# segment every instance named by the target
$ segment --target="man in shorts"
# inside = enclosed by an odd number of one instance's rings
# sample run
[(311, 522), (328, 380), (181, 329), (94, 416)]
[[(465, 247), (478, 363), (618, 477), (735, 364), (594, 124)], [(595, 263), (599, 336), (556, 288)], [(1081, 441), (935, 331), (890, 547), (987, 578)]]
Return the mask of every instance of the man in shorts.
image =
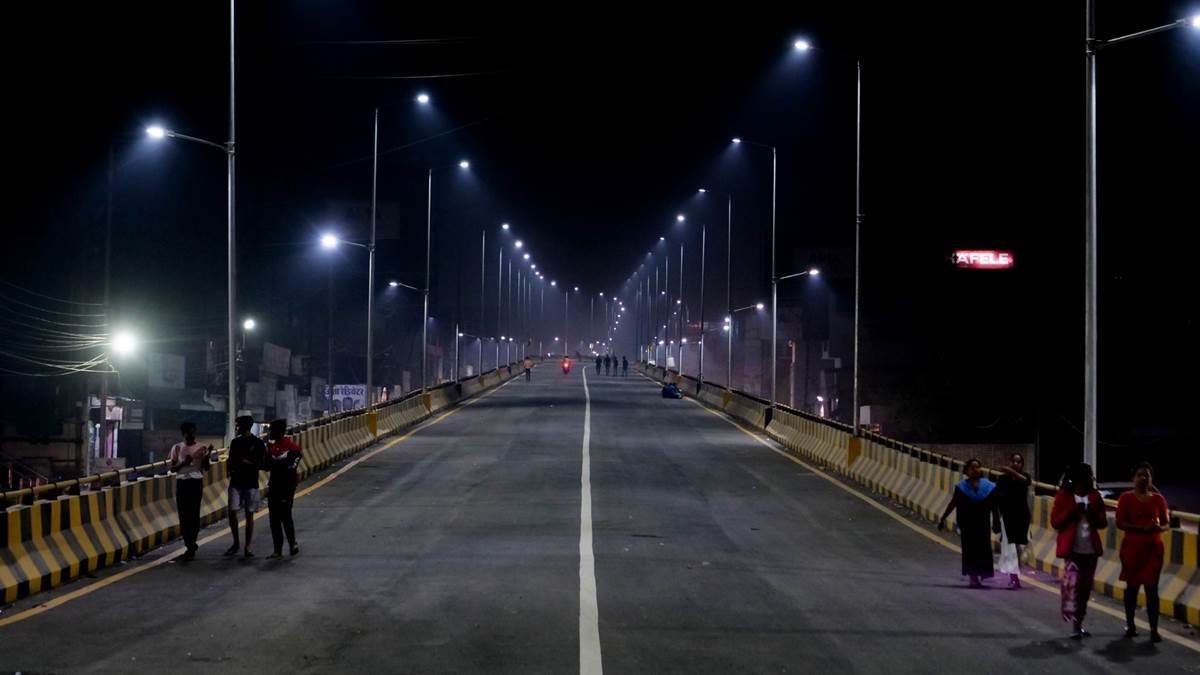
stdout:
[(245, 545), (243, 550), (243, 559), (254, 558), (251, 548), (255, 512), (260, 508), (259, 473), (265, 468), (266, 446), (262, 440), (252, 434), (253, 420), (251, 416), (240, 416), (235, 421), (236, 436), (230, 443), (227, 460), (229, 464), (228, 519), (233, 542), (224, 555), (228, 557), (235, 556), (239, 551), (238, 520), (239, 511), (245, 513)]

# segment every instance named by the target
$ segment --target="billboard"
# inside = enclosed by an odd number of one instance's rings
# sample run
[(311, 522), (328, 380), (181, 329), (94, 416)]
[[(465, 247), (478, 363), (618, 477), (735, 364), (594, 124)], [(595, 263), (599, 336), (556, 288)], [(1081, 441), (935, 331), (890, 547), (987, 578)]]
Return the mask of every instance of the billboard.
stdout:
[(259, 371), (285, 377), (289, 375), (291, 368), (291, 353), (289, 349), (267, 342), (263, 343), (263, 356)]
[(1008, 269), (1014, 266), (1015, 259), (1012, 251), (992, 250), (957, 250), (953, 252), (952, 261), (957, 267), (965, 269)]
[(185, 371), (186, 361), (184, 356), (172, 354), (156, 353), (147, 354), (148, 386), (157, 388), (184, 389)]
[(362, 408), (366, 406), (366, 384), (358, 384), (356, 385), (334, 385), (332, 389), (331, 412), (335, 413)]

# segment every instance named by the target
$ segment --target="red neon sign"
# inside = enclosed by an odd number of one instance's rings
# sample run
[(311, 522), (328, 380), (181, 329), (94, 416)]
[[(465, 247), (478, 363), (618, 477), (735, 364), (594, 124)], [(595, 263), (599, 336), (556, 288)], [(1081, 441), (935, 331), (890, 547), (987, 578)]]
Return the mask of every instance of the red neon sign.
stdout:
[(953, 255), (953, 262), (957, 267), (971, 269), (1008, 269), (1014, 267), (1014, 256), (1011, 251), (989, 250), (956, 250)]

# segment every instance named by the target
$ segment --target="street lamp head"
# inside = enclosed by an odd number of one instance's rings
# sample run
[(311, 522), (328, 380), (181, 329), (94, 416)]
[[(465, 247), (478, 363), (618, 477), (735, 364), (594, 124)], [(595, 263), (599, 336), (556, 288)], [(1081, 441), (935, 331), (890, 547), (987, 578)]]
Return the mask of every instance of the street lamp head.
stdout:
[(576, 292), (580, 291), (579, 290), (579, 287), (577, 286), (575, 286), (573, 290)]
[(524, 261), (525, 260), (527, 260), (530, 258), (530, 254), (529, 253), (525, 253), (523, 256)]
[(755, 306), (756, 310), (760, 310), (764, 309), (764, 303), (758, 302)]
[(699, 188), (698, 191), (698, 193), (703, 194), (707, 193), (707, 189), (705, 188)]
[(326, 249), (331, 250), (337, 247), (338, 243), (338, 239), (335, 235), (328, 233), (321, 236), (320, 241), (321, 246)]
[(666, 343), (662, 340), (659, 340), (658, 343), (660, 346), (665, 344)]
[(682, 338), (680, 343), (687, 344), (688, 341), (687, 338)]
[(503, 341), (507, 338), (505, 336), (501, 335), (500, 338), (501, 341)]
[(811, 48), (811, 44), (807, 41), (801, 39), (794, 42), (793, 46), (796, 51), (804, 52), (809, 50)]
[(517, 240), (514, 244), (515, 248), (520, 249), (523, 247), (523, 241), (521, 240)]
[(551, 285), (552, 286), (556, 286), (557, 284), (556, 280), (552, 280)]
[(732, 143), (735, 144), (740, 144), (743, 140), (739, 137), (735, 137), (733, 138), (732, 139)]
[(254, 330), (256, 326), (256, 321), (252, 318), (246, 318), (243, 323), (242, 326), (245, 331), (250, 331)]
[(509, 223), (502, 223), (502, 229), (506, 231), (510, 229), (510, 227)]
[(430, 103), (430, 96), (426, 93), (422, 92), (417, 95), (415, 99), (417, 103), (424, 105)]
[(462, 160), (457, 164), (460, 168), (465, 170), (470, 168), (470, 162), (466, 160)]
[(166, 130), (162, 126), (154, 125), (146, 128), (145, 131), (150, 138), (157, 139), (163, 139), (166, 135)]
[(676, 219), (677, 222), (683, 222), (687, 219), (686, 218), (683, 214), (677, 214)]
[(399, 282), (398, 282), (394, 280), (388, 282), (388, 286), (392, 288), (395, 288), (399, 286)]
[(137, 348), (137, 339), (133, 334), (127, 331), (122, 331), (114, 334), (111, 344), (112, 349), (115, 354), (119, 356), (127, 356), (132, 354)]
[(665, 241), (665, 237), (664, 236), (660, 236), (659, 241), (661, 242)]
[(458, 335), (457, 336), (461, 338), (462, 337), (464, 336), (464, 333), (460, 332), (456, 334)]
[(820, 274), (820, 270), (817, 268), (812, 268), (807, 272), (812, 276), (817, 276)]

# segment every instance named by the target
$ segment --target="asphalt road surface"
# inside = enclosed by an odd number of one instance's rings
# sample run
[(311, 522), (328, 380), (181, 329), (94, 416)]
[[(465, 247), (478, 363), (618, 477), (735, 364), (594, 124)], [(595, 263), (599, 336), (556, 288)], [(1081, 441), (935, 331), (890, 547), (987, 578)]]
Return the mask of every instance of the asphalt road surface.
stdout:
[(108, 572), (23, 601), (0, 614), (0, 671), (53, 672), (333, 672), (682, 672), (1080, 672), (1200, 672), (1200, 653), (1193, 637), (1157, 645), (1121, 639), (1122, 621), (1095, 610), (1089, 623), (1094, 636), (1081, 644), (1066, 639), (1056, 595), (1042, 588), (969, 590), (958, 574), (958, 554), (818, 472), (781, 455), (722, 418), (689, 401), (663, 400), (656, 386), (634, 373), (623, 379), (587, 373), (587, 386), (579, 366), (567, 377), (551, 364), (537, 368), (531, 384), (519, 378), (401, 438), (385, 441), (295, 502), (301, 555), (278, 562), (263, 560), (272, 547), (265, 517), (257, 522), (254, 561), (223, 559), (229, 540), (224, 525), (207, 528), (197, 561), (180, 563), (177, 544)]

